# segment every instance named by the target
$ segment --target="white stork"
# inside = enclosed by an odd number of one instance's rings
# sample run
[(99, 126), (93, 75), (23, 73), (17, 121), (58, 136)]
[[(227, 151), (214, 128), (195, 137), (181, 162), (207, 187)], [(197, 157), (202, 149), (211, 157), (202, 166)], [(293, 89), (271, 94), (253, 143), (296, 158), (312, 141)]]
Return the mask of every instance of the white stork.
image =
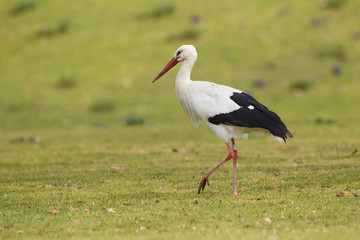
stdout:
[(254, 131), (265, 131), (283, 139), (285, 143), (287, 137), (292, 137), (292, 135), (278, 115), (271, 111), (248, 94), (242, 91), (226, 86), (204, 81), (192, 81), (190, 78), (192, 68), (197, 58), (197, 52), (194, 46), (190, 45), (183, 45), (177, 49), (174, 56), (153, 81), (153, 83), (178, 63), (182, 61), (182, 64), (176, 78), (175, 85), (176, 94), (185, 112), (195, 127), (199, 127), (199, 123), (202, 119), (217, 135), (221, 139), (226, 143), (229, 153), (227, 157), (211, 170), (202, 177), (199, 185), (198, 194), (205, 188), (207, 182), (209, 186), (209, 177), (216, 169), (229, 160), (233, 158), (233, 196), (237, 196), (236, 185), (236, 172), (237, 150), (234, 139), (238, 138), (242, 138), (248, 133)]

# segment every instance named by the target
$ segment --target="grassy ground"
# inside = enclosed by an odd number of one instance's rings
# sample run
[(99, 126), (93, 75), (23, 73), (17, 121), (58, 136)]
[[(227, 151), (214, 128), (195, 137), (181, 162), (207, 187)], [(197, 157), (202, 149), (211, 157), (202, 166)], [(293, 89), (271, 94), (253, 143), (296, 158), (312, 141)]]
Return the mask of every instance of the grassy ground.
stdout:
[[(51, 238), (96, 239), (188, 239), (193, 238), (206, 239), (358, 239), (360, 200), (353, 194), (360, 194), (359, 115), (360, 24), (358, 16), (360, 2), (353, 0), (237, 2), (206, 1), (206, 9), (203, 2), (183, 1), (166, 2), (158, 1), (39, 1), (0, 1), (0, 215), (0, 239), (47, 239)], [(232, 164), (227, 164), (211, 176), (209, 185), (201, 195), (197, 195), (198, 183), (202, 175), (226, 156), (226, 147), (204, 124), (195, 130), (181, 109), (173, 91), (176, 69), (170, 72), (155, 84), (150, 83), (172, 56), (177, 47), (185, 43), (195, 44), (199, 55), (192, 78), (227, 84), (249, 92), (281, 116), (295, 137), (284, 144), (272, 141), (270, 136), (255, 133), (246, 141), (239, 141), (238, 198), (231, 197)]]

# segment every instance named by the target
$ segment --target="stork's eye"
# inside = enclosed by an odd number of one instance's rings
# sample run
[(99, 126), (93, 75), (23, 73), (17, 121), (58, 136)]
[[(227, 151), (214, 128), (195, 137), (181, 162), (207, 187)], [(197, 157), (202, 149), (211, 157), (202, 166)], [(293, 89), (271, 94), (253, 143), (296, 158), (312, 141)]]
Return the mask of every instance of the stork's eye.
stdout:
[(182, 50), (180, 50), (176, 53), (176, 57), (177, 57), (181, 54)]

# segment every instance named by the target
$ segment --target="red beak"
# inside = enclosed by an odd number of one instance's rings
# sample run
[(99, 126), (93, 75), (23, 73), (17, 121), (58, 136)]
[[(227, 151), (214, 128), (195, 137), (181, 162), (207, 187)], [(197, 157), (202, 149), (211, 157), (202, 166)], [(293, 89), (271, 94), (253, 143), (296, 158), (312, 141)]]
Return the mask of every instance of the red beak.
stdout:
[(156, 77), (152, 82), (154, 83), (157, 80), (173, 67), (178, 63), (177, 59), (176, 58), (172, 58), (168, 63), (163, 69)]

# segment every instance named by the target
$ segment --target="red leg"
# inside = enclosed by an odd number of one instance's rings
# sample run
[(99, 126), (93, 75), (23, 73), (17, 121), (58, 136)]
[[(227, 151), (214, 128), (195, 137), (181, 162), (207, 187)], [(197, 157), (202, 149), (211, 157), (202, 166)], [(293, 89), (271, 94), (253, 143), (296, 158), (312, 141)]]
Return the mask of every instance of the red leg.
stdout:
[[(202, 178), (199, 185), (198, 193), (199, 195), (202, 189), (203, 191), (207, 183), (209, 187), (209, 181), (208, 179), (211, 174), (219, 167), (226, 162), (232, 158), (234, 159), (234, 154), (235, 154), (232, 147), (231, 148), (229, 143), (226, 143), (227, 147), (229, 151), (229, 153), (227, 157), (212, 169), (202, 177)], [(235, 166), (236, 164), (236, 159), (235, 161)], [(236, 190), (235, 188), (235, 192), (236, 194)], [(233, 145), (234, 147), (234, 144)], [(233, 193), (234, 195), (234, 192)]]
[(237, 155), (237, 151), (234, 139), (230, 139), (232, 140), (233, 159), (233, 195), (234, 197), (237, 196), (236, 185), (236, 169)]

